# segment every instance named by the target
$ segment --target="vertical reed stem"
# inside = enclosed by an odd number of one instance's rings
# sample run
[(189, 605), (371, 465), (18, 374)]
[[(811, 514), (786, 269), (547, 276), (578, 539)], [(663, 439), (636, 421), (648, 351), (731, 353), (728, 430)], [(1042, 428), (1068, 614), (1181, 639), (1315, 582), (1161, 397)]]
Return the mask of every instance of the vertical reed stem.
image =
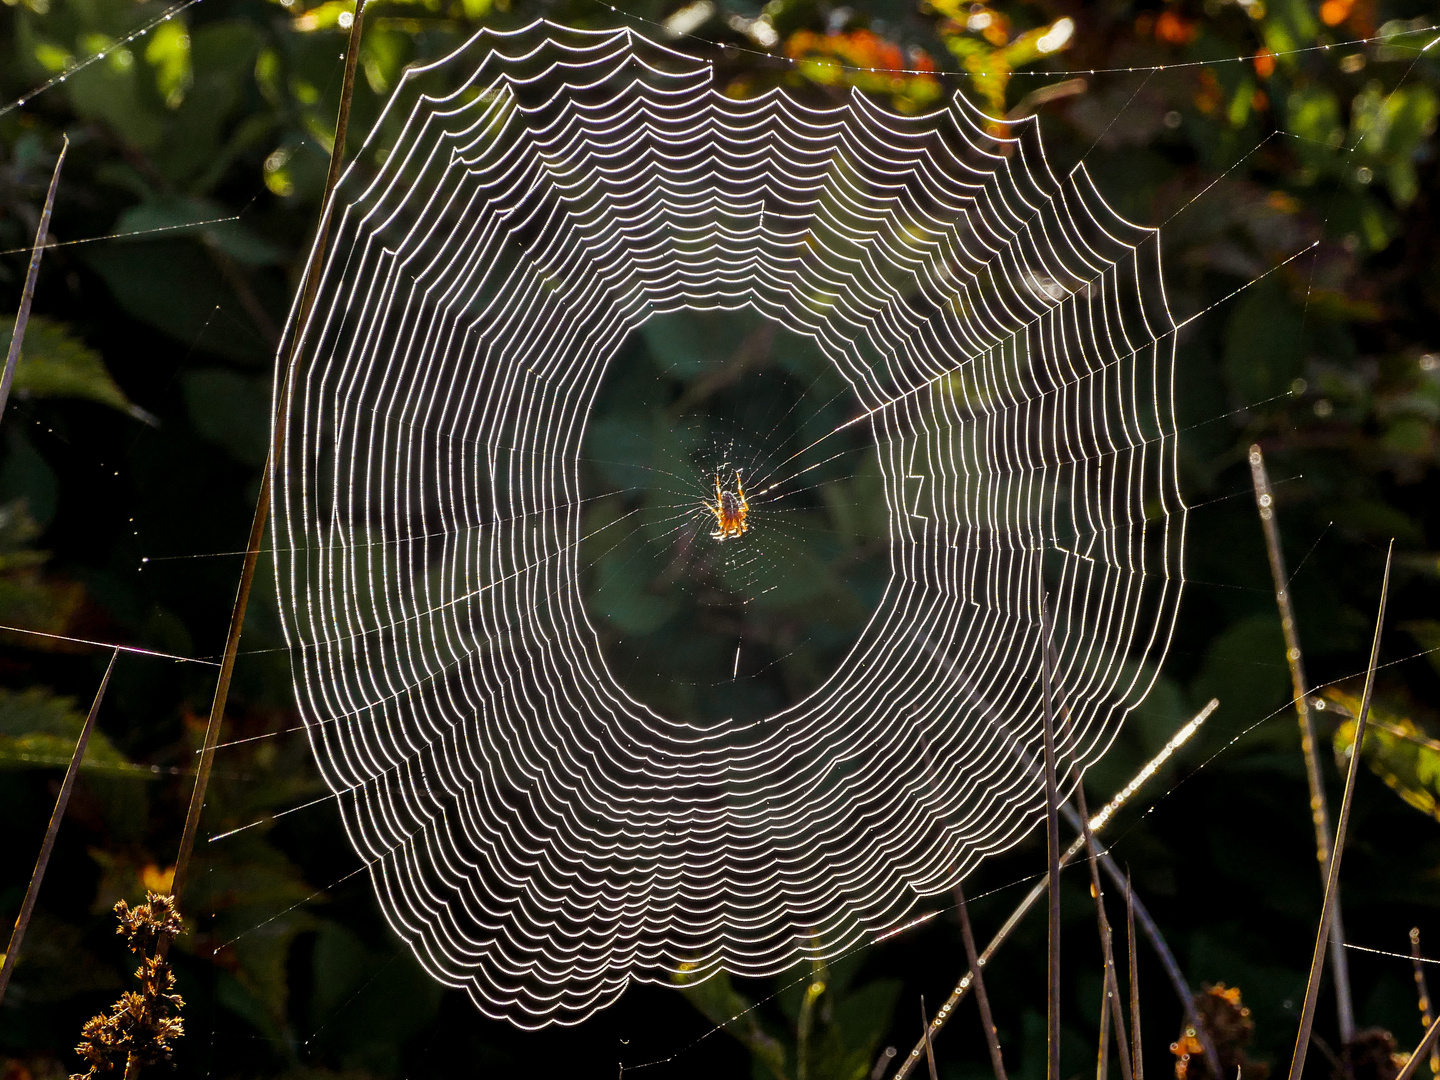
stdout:
[(1099, 1039), (1097, 1063), (1097, 1080), (1108, 1080), (1108, 1055), (1110, 1038), (1111, 994), (1111, 988), (1107, 977), (1103, 991), (1099, 1025)]
[[(1327, 796), (1325, 792), (1297, 627), (1292, 606), (1272, 491), (1262, 451), (1257, 443), (1248, 449), (1252, 479), (1281, 621), (1306, 771), (1317, 859), (1322, 886), (1327, 882), (1332, 838)], [(1329, 944), (1330, 960), (1335, 979), (1338, 1022), (1342, 1044), (1351, 1041), (1354, 1033), (1353, 1007), (1343, 924), (1337, 893)]]
[[(1427, 984), (1421, 960), (1420, 933), (1418, 927), (1413, 927), (1409, 933), (1411, 949), (1414, 979), (1416, 984), (1419, 1010), (1421, 1014), (1422, 1027), (1428, 1029), (1433, 1019)], [(1440, 1050), (1432, 1047), (1429, 1057), (1432, 1077), (1440, 1080)]]
[(113, 652), (101, 683), (80, 733), (73, 755), (61, 785), (46, 833), (0, 969), (0, 1002), (3, 1002), (25, 933), (28, 927), (68, 803), (104, 696), (119, 653), (118, 649)]
[(1127, 869), (1125, 888), (1129, 961), (1129, 980), (1131, 1015), (1131, 1046), (1133, 1057), (1133, 1080), (1143, 1080), (1143, 1047), (1141, 1031), (1141, 1015), (1138, 982), (1138, 957), (1135, 927), (1135, 915), (1134, 894), (1129, 874)]
[(3, 417), (8, 400), (30, 315), (43, 251), (48, 238), (49, 226), (62, 168), (68, 148), (68, 136), (63, 136), (62, 146), (56, 162), (42, 211), (30, 260), (3, 373), (0, 377), (0, 417)]
[[(1103, 829), (1117, 813), (1202, 726), (1218, 706), (1218, 700), (1213, 699), (1175, 733), (1160, 751), (1141, 768), (1106, 804), (1090, 823), (1093, 832)], [(923, 1055), (927, 1038), (933, 1038), (947, 1023), (974, 984), (974, 971), (966, 970), (924, 1035), (900, 1062), (893, 1080), (906, 1080)], [(1191, 995), (1176, 962), (1142, 904), (1136, 899), (1136, 918), (1154, 946), (1174, 984), (1188, 1018), (1198, 1024)], [(979, 956), (980, 965), (988, 965), (1024, 918), (1048, 891), (1049, 876), (1048, 872), (1027, 894), (1007, 918)], [(1083, 838), (1077, 838), (1060, 858), (1061, 865), (1068, 865), (1084, 848)], [(1112, 879), (1123, 882), (1109, 854), (1101, 851), (1101, 864)], [(1204, 1030), (1200, 1028), (1201, 1037), (1207, 1048), (1207, 1059), (1213, 1063), (1215, 1072), (1219, 1074), (1218, 1060)], [(1080, 829), (1074, 809), (1067, 804), (1063, 808), (1068, 820)]]
[(1421, 1060), (1427, 1055), (1433, 1056), (1440, 1047), (1440, 1019), (1431, 1023), (1420, 1043), (1398, 1075), (1396, 1080), (1412, 1080), (1418, 1071)]
[(1044, 781), (1046, 805), (1047, 881), (1048, 900), (1047, 969), (1047, 1080), (1060, 1080), (1060, 861), (1058, 811), (1050, 649), (1051, 632), (1043, 588), (1040, 588), (1040, 601), (1042, 637), (1041, 644), (1044, 744)]
[(1290, 1080), (1300, 1080), (1305, 1063), (1324, 964), (1325, 953), (1338, 896), (1338, 876), (1355, 788), (1372, 697), (1388, 594), (1393, 548), (1393, 540), (1387, 552), (1378, 611), (1360, 713), (1356, 720), (1355, 734), (1328, 872), (1321, 914), (1290, 1072)]
[(333, 213), (333, 194), (341, 172), (360, 48), (364, 0), (357, 0), (345, 59), (344, 78), (317, 236), (306, 271), (301, 302), (294, 323), (284, 378), (280, 380), (274, 411), (274, 439), (265, 465), (228, 630), (225, 649), (200, 754), (200, 762), (178, 854), (172, 892), (178, 902), (186, 882), (231, 681), (248, 604), (271, 506), (272, 474), (277, 465), (296, 358), (299, 351), (304, 328), (318, 290), (320, 272)]
[(922, 994), (920, 1001), (920, 1007), (922, 1022), (922, 1028), (930, 1080), (938, 1080), (937, 1068), (933, 1052), (933, 1046), (930, 1039), (930, 1023)]
[[(1065, 717), (1064, 729), (1067, 755), (1076, 776), (1074, 795), (1079, 814), (1066, 813), (1073, 827), (1078, 817), (1078, 828), (1085, 843), (1092, 893), (1095, 903), (1104, 970), (1102, 985), (1102, 1004), (1112, 1009), (1115, 1026), (1115, 1035), (1123, 1080), (1133, 1080), (1129, 1049), (1120, 1002), (1113, 950), (1113, 935), (1105, 906), (1103, 889), (1098, 870), (1099, 849), (1090, 826), (1090, 816), (1068, 711), (1061, 705)], [(1102, 1008), (1102, 1042), (1097, 1069), (1108, 1072), (1108, 1048), (1105, 1044), (1109, 1026), (1106, 1014)]]
[(990, 1005), (983, 978), (983, 965), (979, 960), (965, 898), (961, 885), (957, 883), (954, 889), (960, 918), (962, 934), (969, 969), (974, 975), (974, 988), (981, 1020), (996, 1080), (1008, 1080)]

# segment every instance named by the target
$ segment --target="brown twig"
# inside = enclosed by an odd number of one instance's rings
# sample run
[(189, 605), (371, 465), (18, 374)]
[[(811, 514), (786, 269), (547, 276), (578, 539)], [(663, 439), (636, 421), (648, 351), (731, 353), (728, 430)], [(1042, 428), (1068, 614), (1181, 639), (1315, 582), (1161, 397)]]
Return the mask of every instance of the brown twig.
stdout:
[[(1146, 937), (1170, 980), (1189, 1025), (1194, 1028), (1213, 1077), (1222, 1076), (1218, 1054), (1208, 1029), (1203, 1025), (1194, 1003), (1194, 997), (1177, 961), (1142, 900), (1131, 891), (1131, 901), (1135, 919), (1142, 934)], [(1107, 851), (1100, 854), (1101, 866), (1119, 890), (1125, 891), (1126, 878)]]
[(28, 927), (68, 803), (109, 681), (119, 654), (117, 649), (112, 654), (103, 678), (77, 740), (76, 746), (59, 791), (49, 824), (16, 921), (0, 970), (0, 1002), (3, 1002), (25, 933)]
[[(1252, 479), (1280, 616), (1306, 772), (1317, 859), (1322, 887), (1329, 879), (1329, 862), (1332, 839), (1328, 803), (1323, 781), (1300, 644), (1290, 596), (1273, 495), (1262, 451), (1257, 443), (1248, 448)], [(1337, 892), (1336, 907), (1332, 919), (1329, 946), (1331, 967), (1334, 973), (1339, 1029), (1342, 1043), (1348, 1043), (1354, 1035), (1354, 1016), (1343, 925)]]
[(1332, 918), (1335, 911), (1338, 893), (1336, 886), (1352, 804), (1374, 684), (1387, 601), (1393, 548), (1393, 540), (1387, 552), (1378, 611), (1360, 713), (1356, 720), (1355, 734), (1328, 872), (1322, 908), (1290, 1072), (1290, 1080), (1300, 1080), (1309, 1044)]
[(278, 458), (295, 365), (303, 339), (303, 334), (316, 294), (333, 211), (334, 191), (341, 172), (355, 81), (365, 0), (357, 0), (345, 61), (344, 78), (330, 163), (316, 239), (309, 259), (286, 364), (285, 378), (281, 380), (274, 408), (274, 437), (262, 478), (228, 630), (226, 644), (202, 746), (197, 774), (176, 864), (172, 894), (179, 900), (187, 877), (234, 668), (249, 599), (271, 505), (272, 474)]
[(1050, 653), (1051, 634), (1047, 607), (1042, 589), (1040, 597), (1042, 690), (1044, 749), (1044, 785), (1046, 805), (1047, 885), (1048, 894), (1047, 955), (1047, 1080), (1060, 1080), (1060, 1054), (1060, 866), (1058, 802), (1052, 695), (1052, 677)]
[(930, 1080), (939, 1080), (930, 1035), (930, 1021), (925, 1007), (923, 995), (920, 1000), (920, 1007), (922, 1022), (922, 1036), (924, 1040)]
[[(1091, 831), (1098, 835), (1124, 805), (1154, 776), (1170, 757), (1194, 735), (1219, 705), (1213, 698), (1199, 713), (1179, 729), (1158, 753), (1143, 766), (1132, 779), (1113, 796), (1090, 821)], [(1048, 875), (1039, 880), (1016, 907), (979, 956), (979, 965), (987, 966), (1030, 911), (1048, 891)], [(926, 1035), (932, 1039), (945, 1025), (974, 985), (974, 971), (966, 970), (930, 1024)], [(923, 1057), (926, 1039), (922, 1038), (903, 1059), (893, 1080), (904, 1080)], [(1060, 863), (1062, 867), (1072, 862), (1084, 848), (1084, 838), (1077, 838), (1061, 856)], [(1173, 966), (1175, 961), (1150, 921), (1158, 953), (1163, 950), (1162, 960)], [(1137, 901), (1136, 917), (1144, 930), (1148, 919), (1148, 915)], [(1102, 851), (1101, 860), (1107, 871), (1113, 873), (1113, 863)], [(1193, 1016), (1193, 1002), (1189, 1001), (1187, 989), (1185, 1005), (1188, 1016)], [(1068, 819), (1073, 821), (1074, 810), (1067, 804), (1063, 807)], [(1216, 1060), (1212, 1048), (1209, 1052), (1212, 1060)], [(1177, 967), (1172, 978), (1179, 976)], [(1177, 985), (1184, 986), (1183, 977)]]
[[(1423, 969), (1419, 927), (1413, 927), (1409, 933), (1414, 977), (1417, 989), (1418, 1003), (1423, 1028), (1428, 1028), (1433, 1020), (1427, 983)], [(1432, 1076), (1440, 1080), (1440, 1049), (1432, 1048), (1429, 1055)]]
[(1395, 1080), (1413, 1080), (1422, 1058), (1428, 1055), (1434, 1055), (1440, 1046), (1440, 1018), (1431, 1023), (1419, 1044)]
[(54, 168), (37, 229), (35, 244), (31, 252), (30, 260), (3, 373), (0, 377), (0, 417), (2, 417), (7, 404), (30, 315), (43, 251), (46, 244), (52, 212), (62, 168), (68, 148), (68, 136), (62, 136), (62, 146)]
[(1077, 825), (1085, 843), (1092, 893), (1096, 908), (1098, 932), (1101, 944), (1103, 962), (1101, 1032), (1097, 1071), (1098, 1080), (1105, 1080), (1108, 1070), (1109, 1010), (1113, 1011), (1115, 1035), (1123, 1080), (1133, 1080), (1128, 1043), (1119, 998), (1119, 991), (1113, 951), (1113, 934), (1105, 907), (1103, 889), (1098, 870), (1099, 849), (1089, 824), (1089, 812), (1068, 712), (1064, 727), (1067, 755), (1076, 774), (1075, 799), (1078, 805), (1078, 814), (1072, 811), (1066, 816), (1073, 826)]
[(1129, 958), (1129, 982), (1131, 1017), (1131, 1030), (1130, 1035), (1133, 1058), (1133, 1075), (1136, 1080), (1143, 1080), (1143, 1047), (1141, 1031), (1141, 1015), (1138, 982), (1138, 954), (1136, 941), (1134, 893), (1129, 874), (1127, 869), (1125, 884), (1127, 938)]
[(965, 898), (961, 884), (957, 882), (954, 889), (961, 926), (963, 942), (970, 971), (974, 973), (975, 994), (982, 1024), (996, 1080), (1008, 1080), (990, 1005), (983, 978), (983, 965), (979, 960)]
[[(1104, 1000), (1102, 1004), (1102, 1040), (1108, 1033), (1108, 1021), (1113, 1018), (1115, 1039), (1119, 1056), (1123, 1080), (1132, 1080), (1129, 1044), (1124, 1025), (1113, 948), (1113, 933), (1105, 911), (1103, 891), (1098, 870), (1099, 859), (1098, 851), (1086, 819), (1088, 815), (1077, 784), (1077, 793), (1082, 801), (1079, 816), (1084, 829), (1092, 887), (1096, 906), (1098, 927), (1103, 953), (1104, 975), (1102, 989)], [(1108, 1071), (1103, 1063), (1108, 1050), (1102, 1046), (1101, 1072)]]
[(1111, 997), (1109, 981), (1107, 977), (1104, 986), (1100, 1013), (1097, 1061), (1097, 1080), (1108, 1080), (1108, 1053), (1110, 1038)]

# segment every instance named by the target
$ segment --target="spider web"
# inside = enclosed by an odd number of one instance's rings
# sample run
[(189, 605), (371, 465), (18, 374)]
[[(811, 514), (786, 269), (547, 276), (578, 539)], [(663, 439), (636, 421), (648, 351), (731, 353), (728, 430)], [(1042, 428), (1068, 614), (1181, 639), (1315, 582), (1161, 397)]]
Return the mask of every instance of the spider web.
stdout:
[[(276, 464), (278, 592), (295, 663), (296, 693), (319, 765), (390, 923), (437, 980), (466, 989), (482, 1012), (528, 1026), (579, 1022), (639, 980), (776, 973), (803, 958), (829, 958), (896, 926), (920, 897), (945, 892), (986, 854), (1013, 845), (1044, 813), (1041, 758), (1043, 601), (1053, 622), (1054, 692), (1068, 784), (1100, 755), (1147, 690), (1173, 630), (1185, 513), (1176, 484), (1173, 325), (1161, 288), (1158, 242), (1111, 210), (1080, 167), (1059, 179), (1049, 169), (1033, 122), (997, 138), (958, 94), (946, 109), (914, 118), (893, 114), (854, 93), (841, 106), (813, 109), (782, 88), (742, 101), (716, 91), (711, 64), (623, 30), (577, 31), (541, 21), (511, 33), (483, 31), (439, 63), (410, 71), (339, 187), (331, 249), (295, 363), (278, 374), (285, 451)], [(701, 723), (663, 715), (626, 691), (607, 664), (583, 595), (581, 459), (587, 420), (612, 358), (649, 320), (683, 311), (748, 311), (812, 342), (853, 394), (856, 410), (819, 442), (860, 432), (879, 461), (887, 526), (888, 582), (854, 645), (816, 689), (772, 715)], [(704, 543), (764, 544), (763, 535), (713, 542), (713, 475), (697, 471), (679, 516), (705, 526)], [(765, 483), (797, 485), (813, 459), (799, 456)]]

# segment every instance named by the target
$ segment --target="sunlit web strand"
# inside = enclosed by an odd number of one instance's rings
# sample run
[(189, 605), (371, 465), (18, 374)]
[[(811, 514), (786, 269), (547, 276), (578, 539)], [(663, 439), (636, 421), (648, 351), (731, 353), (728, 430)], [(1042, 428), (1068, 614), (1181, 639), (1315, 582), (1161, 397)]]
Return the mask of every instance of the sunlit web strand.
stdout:
[[(365, 147), (382, 165), (342, 181), (325, 279), (301, 346), (277, 473), (277, 580), (308, 736), (387, 917), (437, 979), (466, 988), (480, 1009), (526, 1026), (580, 1020), (636, 979), (666, 981), (679, 970), (765, 975), (805, 957), (832, 956), (901, 922), (919, 896), (944, 892), (985, 854), (1013, 843), (1043, 814), (1043, 794), (1027, 764), (1040, 756), (1039, 573), (1056, 625), (1056, 692), (1081, 764), (1095, 760), (1148, 688), (1173, 626), (1184, 515), (1175, 480), (1171, 330), (1152, 233), (1114, 216), (1081, 170), (1053, 177), (1031, 125), (997, 142), (963, 99), (924, 117), (896, 117), (856, 94), (838, 108), (812, 109), (780, 89), (746, 101), (717, 94), (709, 65), (624, 31), (581, 32), (539, 23), (512, 33), (483, 32), (448, 59), (409, 74)], [(581, 597), (579, 458), (589, 409), (616, 349), (651, 316), (683, 310), (752, 311), (817, 342), (865, 409), (888, 515), (890, 581), (854, 648), (820, 687), (787, 709), (754, 721), (678, 722), (638, 702), (610, 675)]]
[[(1007, 72), (1006, 77), (1050, 78), (1060, 80), (1086, 75), (1150, 73), (1234, 64), (1253, 64), (1257, 57), (1250, 53), (1200, 60), (1179, 60), (1165, 64), (1055, 70), (1016, 70)], [(1397, 39), (1440, 32), (1440, 22), (1386, 36), (1381, 34), (1283, 50), (1268, 53), (1276, 59), (1339, 50), (1380, 43), (1392, 48), (1424, 53), (1440, 43), (1439, 37), (1422, 44), (1405, 44)], [(960, 71), (937, 69), (848, 65), (831, 55), (819, 61), (836, 70), (854, 74), (929, 76), (938, 79), (962, 79), (973, 82), (993, 76), (985, 72)], [(680, 40), (706, 46), (721, 53), (734, 52), (764, 60), (791, 65), (816, 61), (714, 40), (689, 31), (677, 36)], [(596, 5), (637, 24), (649, 26), (666, 38), (675, 36), (665, 24), (628, 11), (602, 0), (592, 0)]]

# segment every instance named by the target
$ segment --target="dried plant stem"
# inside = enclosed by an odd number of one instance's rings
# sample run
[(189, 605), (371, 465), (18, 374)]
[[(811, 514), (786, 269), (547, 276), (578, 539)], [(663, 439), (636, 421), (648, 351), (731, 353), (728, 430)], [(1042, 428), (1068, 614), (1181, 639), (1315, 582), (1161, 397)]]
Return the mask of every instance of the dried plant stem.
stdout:
[(0, 968), (0, 1002), (3, 1002), (25, 933), (28, 927), (68, 803), (103, 699), (119, 653), (118, 649), (113, 652), (89, 712), (83, 725), (71, 760), (61, 785), (46, 833)]
[(307, 265), (301, 303), (297, 311), (286, 368), (275, 403), (274, 440), (264, 470), (227, 635), (227, 639), (200, 756), (195, 783), (178, 854), (172, 892), (178, 901), (186, 882), (230, 686), (249, 599), (271, 505), (272, 474), (276, 463), (293, 377), (294, 363), (317, 291), (333, 208), (333, 194), (341, 172), (358, 61), (364, 0), (357, 0), (345, 60), (344, 76), (335, 135), (316, 239)]
[(1074, 744), (1069, 715), (1067, 710), (1065, 728), (1067, 755), (1076, 774), (1074, 797), (1078, 807), (1078, 814), (1066, 806), (1067, 818), (1074, 827), (1078, 817), (1078, 829), (1085, 843), (1103, 962), (1101, 1030), (1097, 1075), (1102, 1080), (1108, 1072), (1108, 1051), (1109, 1023), (1112, 1010), (1115, 1027), (1115, 1035), (1123, 1080), (1132, 1080), (1128, 1043), (1121, 1009), (1113, 948), (1113, 934), (1105, 907), (1103, 889), (1098, 870), (1099, 850), (1089, 823), (1090, 818), (1078, 756)]
[(43, 251), (48, 237), (49, 226), (62, 168), (68, 148), (68, 136), (63, 136), (62, 146), (54, 168), (39, 222), (34, 246), (31, 251), (30, 260), (3, 373), (0, 377), (0, 417), (2, 417), (7, 404), (30, 315)]
[[(1193, 995), (1175, 957), (1141, 899), (1131, 891), (1130, 905), (1141, 933), (1146, 937), (1165, 971), (1180, 1002), (1188, 1024), (1195, 1029), (1213, 1076), (1221, 1076), (1219, 1058), (1209, 1033), (1195, 1008)], [(1099, 853), (1101, 866), (1119, 890), (1125, 891), (1127, 879), (1107, 851)]]
[[(1413, 927), (1409, 933), (1414, 979), (1416, 984), (1419, 1010), (1423, 1027), (1428, 1029), (1433, 1019), (1427, 983), (1423, 969), (1419, 927)], [(1432, 1076), (1440, 1080), (1440, 1050), (1432, 1046), (1429, 1057)]]
[(1102, 992), (1101, 1071), (1107, 1071), (1108, 1048), (1105, 1043), (1112, 1017), (1115, 1025), (1114, 1035), (1118, 1050), (1123, 1080), (1133, 1080), (1128, 1044), (1119, 996), (1119, 990), (1113, 951), (1113, 933), (1105, 910), (1103, 891), (1098, 870), (1098, 850), (1088, 823), (1083, 793), (1077, 784), (1077, 795), (1081, 801), (1080, 818), (1087, 848), (1092, 890), (1096, 904), (1098, 928), (1103, 954), (1104, 974)]
[(1433, 1056), (1440, 1047), (1440, 1019), (1431, 1023), (1421, 1041), (1395, 1080), (1412, 1080), (1418, 1071), (1421, 1061), (1427, 1056)]
[(920, 1007), (922, 1023), (922, 1037), (925, 1043), (925, 1048), (930, 1080), (938, 1080), (937, 1069), (933, 1051), (933, 1046), (930, 1039), (930, 1022), (922, 996), (920, 1000)]
[[(1207, 705), (1172, 736), (1161, 750), (1140, 769), (1131, 780), (1114, 795), (1089, 822), (1092, 832), (1098, 834), (1128, 802), (1199, 729), (1219, 705), (1213, 698)], [(979, 966), (987, 966), (1029, 912), (1048, 891), (1048, 875), (1037, 882), (1012, 912), (978, 957)], [(964, 973), (929, 1025), (926, 1036), (931, 1039), (943, 1028), (974, 984), (974, 969)], [(1136, 916), (1143, 931), (1154, 934), (1152, 941), (1169, 970), (1173, 967), (1172, 979), (1178, 979), (1177, 987), (1184, 987), (1183, 977), (1178, 977), (1178, 967), (1142, 906), (1137, 901)], [(904, 1080), (919, 1063), (925, 1052), (926, 1038), (921, 1038), (903, 1059), (895, 1074), (894, 1080)], [(1084, 837), (1077, 837), (1059, 859), (1062, 867), (1073, 861), (1084, 848)], [(1193, 1004), (1186, 989), (1183, 994), (1187, 1017), (1194, 1017)], [(1102, 851), (1101, 862), (1108, 872), (1114, 874), (1113, 861)], [(1073, 822), (1079, 817), (1067, 803), (1063, 808), (1068, 820)], [(1216, 1060), (1212, 1049), (1208, 1052), (1211, 1060)]]
[(1053, 686), (1050, 654), (1051, 634), (1047, 606), (1041, 592), (1041, 648), (1044, 756), (1044, 786), (1046, 806), (1046, 829), (1048, 913), (1047, 930), (1047, 1080), (1060, 1080), (1060, 913), (1060, 864), (1057, 778), (1052, 691)]
[[(1249, 450), (1252, 479), (1280, 616), (1306, 771), (1317, 859), (1322, 886), (1328, 882), (1330, 851), (1333, 844), (1328, 804), (1323, 781), (1301, 650), (1289, 590), (1285, 563), (1279, 535), (1273, 495), (1261, 448), (1255, 443)], [(1342, 1043), (1348, 1043), (1354, 1035), (1354, 1015), (1343, 924), (1337, 891), (1336, 906), (1332, 919), (1329, 946), (1331, 967), (1334, 974), (1339, 1028)]]
[(1138, 982), (1138, 955), (1136, 942), (1134, 894), (1128, 871), (1125, 882), (1126, 918), (1129, 961), (1129, 981), (1131, 1016), (1131, 1045), (1133, 1056), (1133, 1075), (1136, 1080), (1143, 1080), (1143, 1047), (1141, 1031), (1141, 1015)]
[(1103, 989), (1103, 994), (1100, 1012), (1097, 1064), (1097, 1080), (1108, 1080), (1108, 1054), (1110, 1038), (1111, 994), (1111, 986), (1107, 975)]
[(1336, 909), (1338, 876), (1363, 746), (1368, 714), (1371, 703), (1387, 601), (1393, 548), (1392, 540), (1386, 559), (1375, 629), (1359, 715), (1356, 720), (1355, 734), (1328, 872), (1321, 913), (1290, 1072), (1290, 1080), (1300, 1080), (1307, 1054), (1332, 920)]
[(954, 889), (960, 920), (963, 940), (970, 971), (974, 973), (974, 985), (978, 1008), (996, 1080), (1008, 1080), (990, 1005), (983, 978), (983, 965), (979, 960), (962, 886), (958, 882)]

